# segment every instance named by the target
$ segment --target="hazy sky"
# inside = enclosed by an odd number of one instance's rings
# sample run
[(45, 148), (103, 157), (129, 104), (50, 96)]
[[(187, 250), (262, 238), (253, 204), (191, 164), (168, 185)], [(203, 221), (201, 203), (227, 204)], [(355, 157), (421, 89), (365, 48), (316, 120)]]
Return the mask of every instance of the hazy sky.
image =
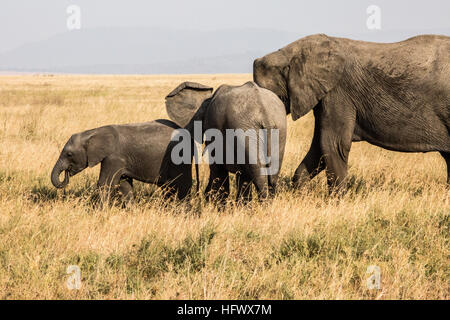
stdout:
[(133, 27), (137, 26), (210, 30), (230, 28), (259, 28), (285, 30), (309, 34), (318, 32), (355, 34), (367, 32), (366, 24), (367, 16), (366, 10), (369, 5), (378, 5), (381, 9), (382, 29), (385, 31), (403, 29), (409, 30), (435, 28), (450, 28), (450, 0), (444, 0), (314, 0), (304, 1), (298, 0), (143, 0), (1, 0), (0, 9), (0, 52), (28, 42), (42, 40), (59, 33), (67, 32), (66, 22), (68, 15), (65, 11), (70, 4), (78, 5), (81, 9), (81, 24), (83, 28), (126, 26)]

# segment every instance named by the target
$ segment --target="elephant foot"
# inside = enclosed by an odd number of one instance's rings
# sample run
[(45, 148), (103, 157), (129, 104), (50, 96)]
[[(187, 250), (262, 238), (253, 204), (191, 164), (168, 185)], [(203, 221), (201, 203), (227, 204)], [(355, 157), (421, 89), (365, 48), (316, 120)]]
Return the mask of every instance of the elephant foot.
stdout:
[[(324, 168), (323, 162), (319, 158), (314, 160), (314, 164), (308, 164), (304, 163), (308, 161), (304, 160), (296, 170), (291, 180), (292, 187), (299, 190), (303, 189), (310, 183), (313, 178), (321, 172)], [(311, 162), (312, 160), (307, 160)]]
[(349, 189), (348, 184), (349, 181), (346, 179), (341, 179), (343, 180), (339, 180), (339, 182), (335, 181), (328, 181), (328, 189), (329, 195), (330, 197), (341, 198), (347, 193), (348, 189)]

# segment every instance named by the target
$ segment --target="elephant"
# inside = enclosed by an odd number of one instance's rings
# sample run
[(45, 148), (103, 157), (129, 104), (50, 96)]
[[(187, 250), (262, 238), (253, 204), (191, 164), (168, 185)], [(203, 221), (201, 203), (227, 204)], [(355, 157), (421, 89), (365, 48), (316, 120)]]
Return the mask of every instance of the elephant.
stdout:
[[(169, 120), (158, 119), (154, 121), (142, 123), (118, 125), (109, 125), (89, 130), (72, 135), (64, 147), (51, 173), (51, 182), (57, 188), (65, 188), (69, 182), (69, 177), (75, 175), (88, 167), (92, 167), (101, 162), (101, 168), (97, 186), (101, 188), (117, 187), (124, 201), (128, 201), (132, 199), (133, 180), (155, 184), (165, 189), (166, 199), (176, 195), (179, 200), (183, 200), (189, 193), (192, 185), (192, 164), (186, 163), (177, 165), (172, 162), (170, 156), (174, 144), (171, 140), (173, 132), (179, 129), (178, 125)], [(64, 180), (60, 181), (60, 175), (64, 170)]]
[(323, 33), (302, 38), (276, 51), (255, 60), (253, 64), (253, 79), (258, 85), (275, 93), (284, 103), (287, 112), (295, 120), (313, 110), (315, 121), (314, 135), (309, 151), (296, 170), (292, 180), (295, 186), (300, 187), (325, 169), (330, 193), (346, 190), (344, 183), (347, 173), (348, 156), (353, 141), (364, 141), (389, 150), (403, 152), (440, 152), (447, 164), (447, 185), (450, 180), (450, 37), (437, 35), (421, 35), (396, 43), (375, 43), (328, 36)]
[[(209, 164), (210, 173), (209, 180), (205, 193), (207, 201), (213, 199), (222, 206), (230, 194), (229, 173), (236, 173), (237, 202), (247, 204), (252, 198), (252, 185), (254, 185), (260, 200), (264, 200), (275, 192), (279, 171), (283, 158), (286, 139), (286, 117), (284, 105), (273, 92), (260, 87), (253, 82), (248, 82), (239, 86), (222, 85), (213, 93), (213, 88), (194, 82), (183, 82), (166, 96), (166, 110), (171, 119), (190, 133), (199, 144), (205, 142), (205, 151), (209, 152), (210, 159)], [(200, 133), (196, 131), (197, 123), (201, 125)], [(224, 154), (228, 159), (223, 161)], [(261, 151), (267, 146), (266, 152)], [(268, 160), (270, 156), (270, 171)], [(266, 158), (259, 157), (266, 154)], [(259, 147), (255, 148), (257, 142)]]

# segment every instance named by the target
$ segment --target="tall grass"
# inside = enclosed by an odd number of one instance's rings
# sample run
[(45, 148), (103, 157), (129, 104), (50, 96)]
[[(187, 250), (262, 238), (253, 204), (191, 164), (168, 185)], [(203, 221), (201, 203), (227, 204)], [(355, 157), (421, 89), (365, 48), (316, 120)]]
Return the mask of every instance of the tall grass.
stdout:
[[(136, 183), (136, 201), (124, 210), (119, 206), (99, 208), (92, 201), (99, 168), (88, 169), (72, 178), (67, 190), (55, 190), (49, 181), (50, 173), (61, 149), (71, 134), (106, 124), (139, 122), (166, 117), (163, 97), (182, 81), (192, 80), (216, 87), (222, 83), (239, 84), (251, 79), (249, 75), (124, 76), (0, 76), (0, 298), (59, 299), (184, 299), (234, 299), (238, 298), (259, 299), (393, 299), (449, 299), (449, 217), (450, 213), (449, 192), (445, 185), (446, 175), (444, 160), (437, 154), (408, 154), (391, 152), (363, 143), (355, 143), (350, 154), (349, 192), (340, 199), (328, 197), (325, 178), (322, 173), (302, 191), (290, 190), (289, 179), (307, 151), (312, 137), (313, 123), (311, 114), (295, 122), (288, 121), (288, 137), (285, 159), (281, 173), (281, 189), (274, 199), (266, 203), (251, 202), (246, 208), (229, 203), (224, 211), (219, 211), (201, 197), (194, 197), (190, 207), (163, 202), (155, 186)], [(81, 290), (68, 290), (66, 269), (70, 264), (81, 268)], [(381, 289), (369, 289), (366, 284), (367, 267), (377, 265), (381, 271)], [(208, 168), (201, 164), (202, 187), (206, 185)]]

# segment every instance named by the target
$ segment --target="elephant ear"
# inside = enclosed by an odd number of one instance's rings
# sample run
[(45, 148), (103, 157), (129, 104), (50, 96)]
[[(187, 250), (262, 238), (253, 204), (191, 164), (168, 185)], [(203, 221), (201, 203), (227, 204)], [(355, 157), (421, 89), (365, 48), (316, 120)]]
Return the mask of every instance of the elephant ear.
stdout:
[(86, 150), (88, 165), (89, 167), (93, 167), (99, 163), (113, 152), (116, 145), (117, 139), (117, 134), (115, 130), (110, 126), (106, 126), (91, 130), (87, 132), (86, 142), (85, 146)]
[(325, 36), (321, 36), (319, 41), (311, 41), (311, 39), (304, 40), (301, 49), (290, 61), (288, 79), (288, 87), (289, 93), (291, 114), (294, 121), (306, 114), (317, 105), (320, 100), (324, 98), (326, 94), (336, 86), (341, 77), (344, 67), (344, 59), (340, 50), (335, 41)]
[(212, 94), (213, 88), (194, 82), (183, 82), (170, 93), (166, 97), (166, 110), (171, 120), (177, 123), (179, 126), (184, 128), (194, 116), (202, 104), (204, 100), (208, 99)]

